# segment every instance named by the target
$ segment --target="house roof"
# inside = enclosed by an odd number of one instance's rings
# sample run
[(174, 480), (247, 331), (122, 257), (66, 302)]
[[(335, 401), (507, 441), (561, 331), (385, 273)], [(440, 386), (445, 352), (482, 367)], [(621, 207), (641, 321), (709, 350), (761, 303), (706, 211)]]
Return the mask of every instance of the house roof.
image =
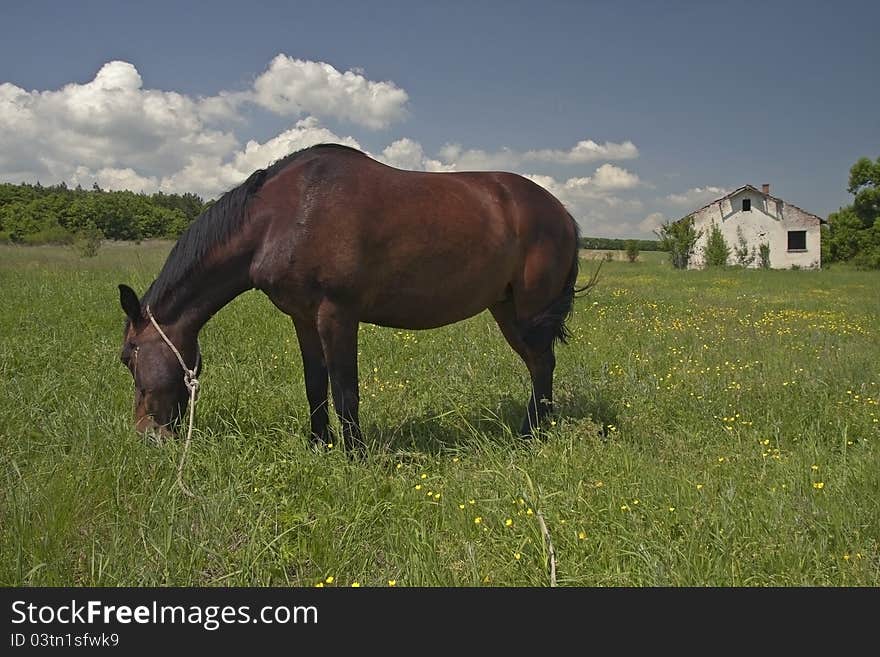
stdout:
[(692, 212), (688, 216), (696, 213), (713, 205), (747, 190), (775, 201), (780, 202), (819, 220), (821, 224), (826, 224), (827, 220), (819, 216), (809, 212), (795, 205), (777, 197), (773, 196), (758, 189), (752, 185), (747, 184), (736, 189), (723, 196), (712, 201)]

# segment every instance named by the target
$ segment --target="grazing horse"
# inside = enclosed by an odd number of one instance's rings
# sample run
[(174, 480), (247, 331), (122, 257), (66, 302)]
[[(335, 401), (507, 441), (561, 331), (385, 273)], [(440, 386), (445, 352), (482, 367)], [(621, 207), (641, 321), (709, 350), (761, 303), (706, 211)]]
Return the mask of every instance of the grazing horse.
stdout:
[(572, 310), (578, 267), (578, 226), (562, 204), (544, 188), (517, 174), (498, 172), (430, 173), (398, 170), (374, 160), (358, 150), (335, 144), (321, 144), (294, 153), (256, 173), (205, 210), (181, 235), (159, 274), (141, 300), (129, 286), (119, 285), (121, 305), (127, 316), (121, 358), (134, 377), (136, 429), (166, 434), (186, 410), (190, 380), (202, 366), (197, 337), (202, 326), (230, 300), (253, 287), (265, 293), (276, 307), (292, 318), (300, 348), (314, 441), (329, 441), (328, 378), (347, 449), (363, 448), (359, 417), (357, 341), (359, 322), (404, 329), (428, 329), (454, 323), (489, 309), (508, 343), (525, 363), (531, 376), (532, 393), (520, 434), (530, 435), (552, 408), (552, 381), (555, 364), (554, 345), (569, 336), (564, 322)]

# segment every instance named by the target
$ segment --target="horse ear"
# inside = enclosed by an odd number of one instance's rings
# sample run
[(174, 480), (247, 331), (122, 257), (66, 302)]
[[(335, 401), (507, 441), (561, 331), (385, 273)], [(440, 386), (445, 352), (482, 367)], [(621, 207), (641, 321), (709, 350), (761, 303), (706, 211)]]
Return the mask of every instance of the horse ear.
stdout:
[(140, 320), (142, 315), (141, 310), (140, 303), (137, 295), (131, 287), (121, 284), (118, 286), (120, 294), (120, 303), (127, 316), (132, 322), (136, 322)]

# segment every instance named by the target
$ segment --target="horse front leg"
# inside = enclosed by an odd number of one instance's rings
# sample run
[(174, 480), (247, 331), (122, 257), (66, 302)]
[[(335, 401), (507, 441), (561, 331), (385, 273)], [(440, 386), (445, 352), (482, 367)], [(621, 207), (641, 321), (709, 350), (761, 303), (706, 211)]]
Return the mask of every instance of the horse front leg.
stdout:
[(317, 326), (328, 370), (334, 406), (342, 428), (346, 450), (363, 452), (365, 448), (359, 423), (359, 402), (358, 379), (357, 344), (359, 322), (355, 313), (333, 302), (325, 301), (319, 306)]
[(313, 443), (324, 444), (332, 441), (329, 423), (328, 400), (328, 371), (320, 338), (315, 323), (302, 320), (295, 320), (294, 325), (301, 353), (305, 381), (306, 393), (310, 409), (310, 417), (311, 439)]

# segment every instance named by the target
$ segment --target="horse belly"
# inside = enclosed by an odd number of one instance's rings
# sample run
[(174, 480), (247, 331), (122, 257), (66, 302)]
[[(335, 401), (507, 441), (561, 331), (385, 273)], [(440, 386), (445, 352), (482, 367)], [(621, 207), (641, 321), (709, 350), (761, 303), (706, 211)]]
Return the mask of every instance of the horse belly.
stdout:
[(453, 267), (447, 262), (445, 267), (427, 267), (421, 270), (417, 269), (398, 277), (381, 287), (362, 308), (362, 321), (382, 326), (405, 329), (426, 329), (440, 327), (472, 317), (504, 298), (510, 277), (503, 270), (488, 268), (482, 271), (474, 271), (465, 266)]

